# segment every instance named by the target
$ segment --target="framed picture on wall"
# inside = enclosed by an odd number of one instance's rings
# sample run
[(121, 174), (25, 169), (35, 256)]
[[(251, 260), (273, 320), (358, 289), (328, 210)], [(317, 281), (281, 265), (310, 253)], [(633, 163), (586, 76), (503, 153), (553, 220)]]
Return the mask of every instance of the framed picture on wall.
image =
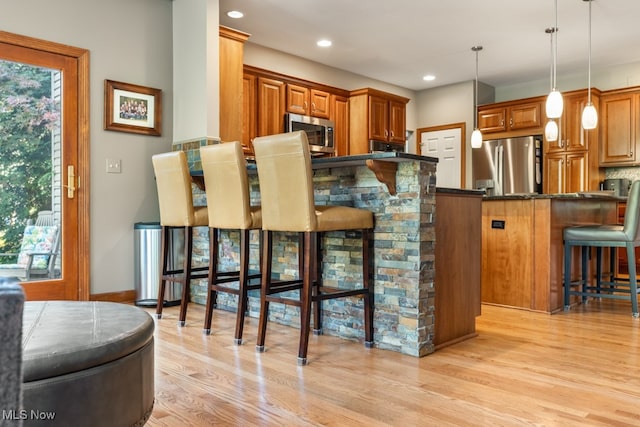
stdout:
[(105, 112), (104, 129), (108, 130), (126, 132), (157, 136), (161, 136), (161, 121), (162, 111), (161, 90), (142, 86), (109, 80), (105, 80), (105, 91), (104, 95), (105, 103)]

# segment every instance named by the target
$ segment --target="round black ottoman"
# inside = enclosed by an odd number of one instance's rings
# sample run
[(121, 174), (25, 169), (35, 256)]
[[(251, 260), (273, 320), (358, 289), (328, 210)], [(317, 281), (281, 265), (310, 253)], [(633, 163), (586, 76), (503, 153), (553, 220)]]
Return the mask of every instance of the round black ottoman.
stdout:
[(44, 302), (25, 302), (23, 320), (23, 381), (22, 410), (19, 415), (24, 425), (71, 426), (123, 426), (144, 425), (151, 413), (154, 401), (154, 361), (153, 320), (149, 314), (134, 306), (106, 302), (42, 301)]

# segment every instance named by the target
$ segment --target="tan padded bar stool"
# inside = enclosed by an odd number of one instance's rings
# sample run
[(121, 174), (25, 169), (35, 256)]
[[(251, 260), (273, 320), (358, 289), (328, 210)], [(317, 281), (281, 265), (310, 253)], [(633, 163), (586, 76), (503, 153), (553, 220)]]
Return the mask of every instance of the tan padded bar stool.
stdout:
[[(298, 358), (298, 365), (306, 365), (310, 323), (311, 303), (314, 302), (314, 332), (321, 333), (321, 300), (356, 296), (364, 298), (364, 321), (365, 345), (370, 348), (373, 344), (373, 289), (370, 285), (370, 237), (373, 227), (373, 213), (367, 210), (341, 206), (315, 206), (311, 160), (306, 134), (302, 131), (255, 138), (253, 143), (259, 178), (262, 208), (263, 250), (261, 306), (257, 346), (258, 351), (263, 352), (270, 300), (300, 307), (300, 336)], [(320, 244), (323, 231), (361, 230), (363, 258), (362, 288), (348, 290), (322, 287), (321, 256)], [(271, 277), (272, 267), (272, 235), (274, 231), (299, 233), (303, 238), (303, 247), (298, 249), (298, 256), (303, 257), (302, 268), (296, 281), (273, 281)], [(296, 289), (300, 289), (300, 298), (296, 300), (278, 294)]]
[[(157, 317), (161, 319), (166, 282), (177, 282), (182, 284), (182, 291), (179, 320), (180, 326), (184, 326), (190, 294), (190, 280), (208, 277), (209, 266), (197, 267), (192, 267), (193, 237), (193, 227), (208, 227), (207, 207), (194, 207), (191, 184), (191, 179), (185, 153), (181, 151), (176, 151), (152, 156), (152, 161), (155, 174), (158, 194), (162, 232), (161, 243), (161, 274), (158, 292)], [(169, 270), (169, 240), (171, 231), (177, 228), (184, 229), (184, 260), (182, 268)]]
[[(240, 143), (236, 141), (202, 147), (200, 152), (206, 191), (210, 232), (210, 258), (206, 313), (204, 328), (204, 334), (210, 334), (213, 308), (216, 304), (217, 292), (225, 292), (238, 295), (238, 303), (234, 343), (238, 345), (242, 343), (243, 326), (248, 304), (248, 291), (261, 288), (261, 284), (249, 284), (250, 279), (259, 278), (260, 274), (249, 275), (249, 252), (250, 230), (261, 230), (261, 208), (250, 206), (250, 198), (246, 163)], [(240, 272), (218, 272), (219, 240), (220, 229), (240, 229)], [(228, 282), (239, 282), (238, 288), (227, 286)]]
[[(635, 259), (635, 248), (640, 246), (640, 181), (634, 181), (629, 192), (623, 225), (610, 224), (577, 226), (566, 227), (563, 231), (564, 243), (564, 310), (568, 311), (571, 305), (570, 300), (571, 295), (582, 297), (583, 302), (590, 297), (630, 300), (631, 304), (632, 315), (639, 318), (638, 305), (638, 298), (637, 275)], [(615, 277), (607, 281), (602, 279), (602, 248), (612, 248), (611, 257), (615, 257), (615, 251), (617, 247), (625, 248), (629, 261), (629, 277)], [(573, 246), (581, 247), (582, 255), (582, 279), (575, 281), (571, 281), (572, 251)], [(591, 247), (597, 247), (597, 269), (595, 286), (589, 278), (587, 254)]]

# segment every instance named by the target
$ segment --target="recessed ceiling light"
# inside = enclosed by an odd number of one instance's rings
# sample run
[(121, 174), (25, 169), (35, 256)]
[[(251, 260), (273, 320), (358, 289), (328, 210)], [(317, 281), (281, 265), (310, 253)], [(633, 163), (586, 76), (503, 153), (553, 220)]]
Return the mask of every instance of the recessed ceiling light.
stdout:
[(239, 11), (234, 10), (232, 11), (227, 12), (227, 16), (231, 18), (238, 19), (243, 17), (244, 15), (243, 13)]
[(425, 75), (423, 78), (424, 81), (431, 81), (435, 80), (436, 77), (433, 75)]
[(322, 39), (317, 42), (317, 46), (322, 47), (330, 47), (332, 44), (333, 43), (329, 40), (325, 39)]

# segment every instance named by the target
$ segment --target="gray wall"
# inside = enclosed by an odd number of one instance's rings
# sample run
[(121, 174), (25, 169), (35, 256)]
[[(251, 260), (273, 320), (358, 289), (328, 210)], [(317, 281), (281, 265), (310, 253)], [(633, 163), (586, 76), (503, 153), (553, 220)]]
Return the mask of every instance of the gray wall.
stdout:
[[(140, 221), (158, 221), (159, 217), (154, 179), (150, 159), (153, 154), (170, 150), (172, 138), (172, 4), (170, 0), (22, 0), (0, 2), (0, 26), (2, 30), (90, 50), (90, 120), (91, 262), (91, 294), (133, 290), (133, 223)], [(103, 130), (103, 87), (105, 78), (163, 89), (163, 125), (161, 137), (151, 137)], [(122, 159), (122, 174), (105, 174), (106, 158)]]

